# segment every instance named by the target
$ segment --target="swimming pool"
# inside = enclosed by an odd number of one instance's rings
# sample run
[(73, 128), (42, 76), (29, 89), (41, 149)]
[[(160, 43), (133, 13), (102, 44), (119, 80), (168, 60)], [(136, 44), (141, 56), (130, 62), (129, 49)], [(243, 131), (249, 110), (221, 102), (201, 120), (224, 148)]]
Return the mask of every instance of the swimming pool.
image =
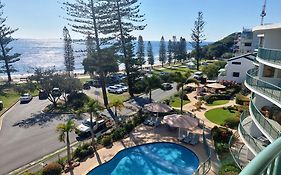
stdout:
[(158, 143), (153, 143), (141, 145), (122, 150), (114, 157), (110, 161), (99, 166), (90, 171), (87, 175), (191, 175), (198, 168), (199, 164), (199, 160), (195, 153), (188, 149), (183, 146), (174, 143), (160, 142)]

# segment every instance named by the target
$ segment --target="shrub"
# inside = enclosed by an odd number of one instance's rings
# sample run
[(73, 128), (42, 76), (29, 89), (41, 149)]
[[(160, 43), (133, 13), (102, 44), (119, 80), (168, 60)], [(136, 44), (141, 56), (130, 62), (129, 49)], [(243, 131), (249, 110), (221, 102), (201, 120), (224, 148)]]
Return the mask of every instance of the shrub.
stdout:
[(126, 131), (125, 128), (121, 127), (117, 128), (113, 131), (111, 135), (113, 140), (113, 141), (117, 141), (121, 139), (126, 135)]
[(218, 94), (214, 94), (212, 95), (208, 95), (204, 97), (204, 99), (208, 104), (212, 104), (214, 101), (219, 100), (230, 100), (231, 98), (231, 96), (230, 95)]
[(103, 146), (106, 146), (104, 147), (111, 145), (111, 140), (112, 140), (111, 136), (104, 136), (101, 142)]
[(145, 117), (143, 116), (135, 116), (133, 119), (133, 125), (136, 126), (140, 125), (143, 121), (144, 123)]
[(219, 171), (219, 175), (238, 175), (240, 171), (239, 169), (235, 164), (229, 163), (230, 164), (226, 164), (222, 165), (222, 166)]
[(238, 127), (238, 126), (240, 122), (240, 118), (238, 116), (236, 117), (229, 118), (224, 121), (224, 126), (231, 128), (233, 128), (233, 129)]
[(243, 103), (249, 103), (250, 99), (249, 101), (249, 97), (248, 99), (247, 97), (242, 95), (243, 94), (237, 94), (236, 97), (236, 104), (243, 105), (245, 104)]
[(229, 149), (228, 144), (229, 143), (215, 143), (215, 148), (216, 152), (220, 155), (224, 153), (228, 152)]
[(181, 95), (181, 99), (185, 100), (189, 100), (189, 99), (186, 92), (182, 93), (184, 94), (179, 94)]
[(124, 127), (127, 134), (128, 133), (129, 133), (133, 130), (134, 126), (131, 121), (127, 123), (126, 123)]
[(215, 126), (211, 131), (213, 139), (216, 142), (225, 143), (229, 143), (228, 142), (232, 134), (232, 131), (229, 130), (225, 128)]
[(75, 149), (74, 153), (74, 157), (79, 158), (77, 159), (81, 160), (94, 153), (94, 149), (93, 148), (89, 143), (85, 143), (85, 144), (80, 145)]
[(61, 175), (62, 169), (61, 165), (57, 163), (53, 162), (54, 163), (50, 163), (44, 167), (42, 171), (42, 175)]
[(86, 94), (82, 93), (75, 92), (71, 93), (69, 96), (68, 94), (67, 100), (68, 98), (68, 103), (76, 110), (83, 107), (89, 100), (89, 99)]
[(22, 174), (24, 175), (34, 175), (34, 174), (27, 171)]

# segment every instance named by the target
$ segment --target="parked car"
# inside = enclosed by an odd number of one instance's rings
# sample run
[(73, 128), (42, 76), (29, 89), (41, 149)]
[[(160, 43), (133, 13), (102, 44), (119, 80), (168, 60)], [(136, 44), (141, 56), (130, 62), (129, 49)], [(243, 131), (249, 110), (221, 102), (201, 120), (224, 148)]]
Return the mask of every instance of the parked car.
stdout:
[(32, 96), (31, 94), (27, 93), (26, 93), (20, 96), (20, 103), (23, 103), (31, 101), (33, 97)]
[(158, 74), (162, 75), (166, 75), (170, 73), (166, 72), (161, 72)]
[(44, 100), (48, 98), (48, 93), (44, 90), (40, 90), (38, 96), (39, 96), (39, 100)]
[(83, 84), (83, 89), (85, 90), (89, 90), (91, 87), (89, 83), (87, 82)]
[(109, 86), (108, 88), (108, 92), (111, 93), (122, 94), (123, 93), (123, 89), (113, 86)]
[(128, 90), (128, 86), (126, 86), (120, 83), (121, 84), (113, 85), (116, 87), (122, 89), (123, 92), (127, 92)]
[(99, 88), (100, 86), (101, 88), (101, 84), (99, 80), (93, 80), (93, 87)]
[(169, 90), (173, 88), (172, 85), (173, 84), (167, 83), (162, 83), (161, 85), (161, 89), (165, 90)]
[(200, 71), (198, 71), (194, 73), (193, 78), (198, 79), (196, 80), (201, 80), (203, 77), (203, 73)]
[[(89, 118), (85, 120), (81, 124), (76, 127), (76, 131), (75, 132), (79, 135), (90, 135), (91, 133), (91, 127), (90, 129), (91, 125), (90, 118)], [(99, 120), (96, 122), (97, 121), (93, 119), (93, 129), (95, 133), (99, 132), (105, 129), (106, 127), (106, 125), (105, 120)]]

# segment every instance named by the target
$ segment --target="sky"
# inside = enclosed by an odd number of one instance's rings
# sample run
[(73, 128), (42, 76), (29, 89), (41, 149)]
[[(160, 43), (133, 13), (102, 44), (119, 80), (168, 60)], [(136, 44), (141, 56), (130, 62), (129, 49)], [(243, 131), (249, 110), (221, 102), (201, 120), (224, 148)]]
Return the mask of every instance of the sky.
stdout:
[[(147, 24), (146, 30), (133, 32), (134, 36), (142, 35), (144, 40), (159, 41), (162, 35), (167, 40), (172, 39), (172, 36), (183, 37), (190, 41), (191, 30), (193, 26), (199, 10), (203, 12), (204, 19), (206, 23), (204, 33), (206, 37), (206, 41), (216, 41), (234, 32), (241, 31), (243, 27), (250, 28), (260, 24), (260, 14), (264, 0), (138, 0), (141, 4), (140, 9), (142, 14), (145, 14), (145, 22), (142, 24)], [(57, 2), (63, 0), (0, 0), (5, 4), (4, 11), (4, 16), (8, 16), (7, 25), (13, 28), (19, 28), (19, 30), (12, 36), (16, 38), (30, 38), (35, 39), (58, 38), (62, 38), (62, 29), (67, 24), (65, 11), (61, 9), (61, 5)], [(267, 0), (267, 14), (265, 18), (265, 23), (281, 23), (281, 0)], [(81, 35), (71, 31), (72, 38), (84, 38)]]

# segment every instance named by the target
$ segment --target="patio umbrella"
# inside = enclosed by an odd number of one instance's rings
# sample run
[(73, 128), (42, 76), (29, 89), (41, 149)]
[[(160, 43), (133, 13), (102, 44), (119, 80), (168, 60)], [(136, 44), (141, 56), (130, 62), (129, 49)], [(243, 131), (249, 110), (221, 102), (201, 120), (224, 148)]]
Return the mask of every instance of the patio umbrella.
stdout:
[(189, 129), (189, 130), (193, 129), (198, 126), (199, 122), (200, 121), (196, 118), (192, 117), (189, 115), (183, 115), (174, 114), (170, 115), (164, 116), (164, 120), (163, 118), (162, 123), (165, 123), (172, 127), (176, 127), (179, 128), (179, 136), (180, 134), (180, 128), (182, 128)]
[(145, 109), (151, 112), (162, 113), (166, 113), (171, 111), (172, 109), (171, 107), (165, 104), (159, 103), (149, 103), (151, 104), (147, 104), (144, 106), (144, 110)]
[(210, 88), (217, 89), (224, 89), (225, 87), (225, 86), (218, 83), (213, 83), (211, 84), (207, 84), (206, 86)]

